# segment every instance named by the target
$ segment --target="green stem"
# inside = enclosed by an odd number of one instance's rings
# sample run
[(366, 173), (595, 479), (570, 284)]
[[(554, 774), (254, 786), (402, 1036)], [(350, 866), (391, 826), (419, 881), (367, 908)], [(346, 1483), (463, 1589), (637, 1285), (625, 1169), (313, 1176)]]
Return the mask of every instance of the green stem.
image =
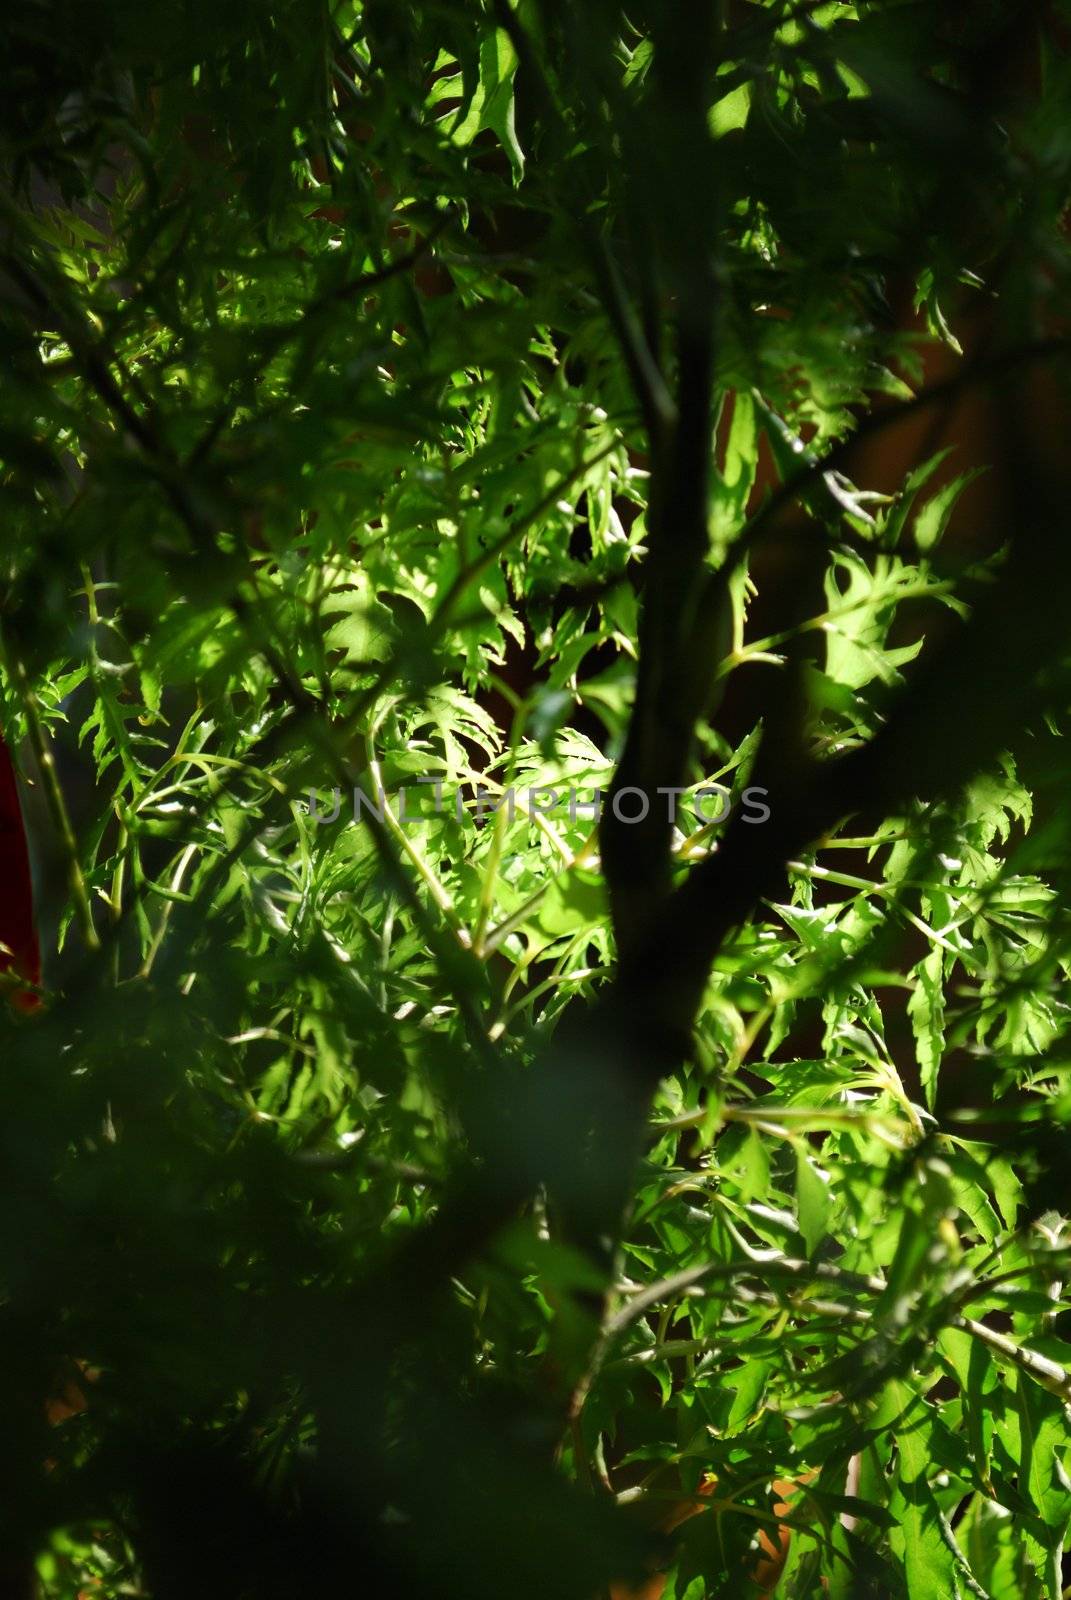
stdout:
[(77, 842), (40, 711), (40, 706), (21, 661), (9, 646), (6, 652), (8, 669), (17, 688), (26, 717), (28, 736), (41, 773), (44, 795), (64, 858), (67, 882), (81, 934), (88, 950), (94, 952), (100, 950), (100, 941), (94, 924), (87, 886), (81, 869)]

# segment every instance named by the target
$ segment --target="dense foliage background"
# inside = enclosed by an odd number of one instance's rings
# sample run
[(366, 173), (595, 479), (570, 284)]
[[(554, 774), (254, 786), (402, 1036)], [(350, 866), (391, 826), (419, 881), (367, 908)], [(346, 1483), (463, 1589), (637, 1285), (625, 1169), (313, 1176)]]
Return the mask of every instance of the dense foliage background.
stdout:
[(27, 0), (6, 19), (0, 250), (1, 721), (22, 780), (45, 972), (12, 945), (0, 1034), (1, 1589), (4, 1596), (464, 1596), (466, 1600), (727, 1596), (1058, 1599), (1071, 1504), (1068, 962), (1068, 361), (1071, 7), (1028, 3), (532, 0), (231, 0), (227, 5)]

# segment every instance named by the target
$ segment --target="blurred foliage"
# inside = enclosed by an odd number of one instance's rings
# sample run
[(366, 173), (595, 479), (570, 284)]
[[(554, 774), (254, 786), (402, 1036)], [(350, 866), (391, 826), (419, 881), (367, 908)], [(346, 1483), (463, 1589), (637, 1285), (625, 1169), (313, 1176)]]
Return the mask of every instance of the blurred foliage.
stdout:
[[(251, 1597), (357, 1593), (484, 1599), (749, 1595), (1057, 1600), (1071, 1503), (1071, 1315), (1065, 1157), (1071, 1101), (1067, 704), (1066, 379), (1071, 8), (1024, 3), (479, 0), (230, 1), (26, 0), (5, 22), (0, 251), (3, 730), (22, 760), (40, 881), (61, 883), (38, 1010), (4, 1008), (0, 1137), (0, 1561), (4, 1595)], [(698, 1003), (675, 1010), (691, 1044), (644, 1098), (640, 1156), (587, 1128), (616, 1125), (612, 1085), (556, 1041), (609, 992), (630, 904), (629, 829), (603, 882), (594, 802), (629, 770), (638, 657), (666, 687), (674, 636), (689, 734), (674, 744), (664, 894), (742, 852), (731, 926), (714, 938), (718, 902), (677, 930), (707, 952)], [(630, 1192), (609, 1276), (569, 1209), (608, 1160)], [(852, 480), (852, 451), (923, 415), (934, 425), (889, 494)], [(699, 501), (704, 543), (658, 634), (642, 622), (653, 562), (677, 570), (687, 495)], [(884, 749), (897, 761), (789, 828), (795, 770), (834, 775)], [(667, 973), (643, 940), (626, 976), (633, 1018), (659, 1015)], [(691, 483), (675, 452), (693, 415), (704, 468)], [(968, 436), (957, 406), (973, 384), (992, 423)], [(692, 621), (700, 579), (720, 601), (708, 629)]]

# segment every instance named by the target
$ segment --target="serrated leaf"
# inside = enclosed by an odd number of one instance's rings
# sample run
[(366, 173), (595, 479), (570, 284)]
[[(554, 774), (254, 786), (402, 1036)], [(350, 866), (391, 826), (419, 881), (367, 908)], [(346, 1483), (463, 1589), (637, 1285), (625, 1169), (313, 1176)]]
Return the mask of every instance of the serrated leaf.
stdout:
[(808, 1254), (813, 1255), (827, 1231), (832, 1209), (828, 1175), (822, 1173), (809, 1155), (801, 1151), (797, 1154), (796, 1175), (796, 1194), (799, 1228), (807, 1247)]
[(495, 28), (485, 36), (480, 45), (478, 86), (469, 105), (462, 110), (452, 131), (453, 142), (463, 147), (469, 145), (479, 132), (488, 128), (495, 133), (509, 158), (515, 182), (519, 184), (524, 174), (525, 159), (516, 136), (513, 86), (519, 59), (505, 29)]
[(893, 1380), (888, 1387), (893, 1406), (899, 1413), (894, 1429), (898, 1455), (895, 1490), (890, 1508), (899, 1524), (891, 1539), (903, 1561), (909, 1600), (948, 1600), (957, 1593), (956, 1562), (942, 1534), (939, 1509), (929, 1482), (933, 1456), (929, 1445), (930, 1409), (904, 1380)]
[(935, 1104), (938, 1075), (945, 1048), (944, 1029), (944, 952), (936, 944), (913, 972), (914, 986), (907, 1006), (914, 1034), (922, 1089), (928, 1109), (932, 1110)]

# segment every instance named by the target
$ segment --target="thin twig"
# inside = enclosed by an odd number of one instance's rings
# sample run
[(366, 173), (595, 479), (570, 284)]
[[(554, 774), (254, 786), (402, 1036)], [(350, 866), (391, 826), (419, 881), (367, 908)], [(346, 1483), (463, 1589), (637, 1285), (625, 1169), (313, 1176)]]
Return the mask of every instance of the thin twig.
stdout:
[(37, 699), (22, 662), (10, 644), (5, 644), (4, 650), (9, 672), (16, 686), (25, 714), (29, 739), (41, 773), (44, 795), (63, 855), (67, 881), (79, 927), (87, 950), (94, 953), (100, 952), (101, 944), (93, 919), (89, 895), (80, 864), (78, 844), (64, 796)]

